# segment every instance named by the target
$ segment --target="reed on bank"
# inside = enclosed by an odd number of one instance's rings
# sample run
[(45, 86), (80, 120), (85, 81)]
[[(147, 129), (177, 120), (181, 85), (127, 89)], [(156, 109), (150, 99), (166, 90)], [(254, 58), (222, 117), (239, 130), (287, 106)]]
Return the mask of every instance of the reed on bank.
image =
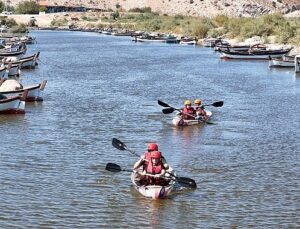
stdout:
[[(296, 46), (300, 46), (300, 21), (295, 18), (287, 18), (278, 13), (252, 18), (234, 18), (223, 15), (219, 15), (213, 18), (201, 17), (189, 17), (181, 15), (170, 16), (157, 14), (157, 13), (147, 11), (138, 13), (126, 12), (126, 13), (117, 11), (111, 12), (98, 17), (98, 21), (96, 16), (83, 16), (80, 18), (81, 22), (86, 22), (89, 26), (102, 28), (105, 27), (131, 29), (158, 32), (163, 32), (179, 34), (201, 38), (210, 37), (224, 37), (232, 39), (244, 40), (247, 38), (254, 36), (258, 36), (263, 37), (266, 42), (273, 42), (283, 44), (291, 44)], [(272, 37), (272, 41), (268, 40)]]

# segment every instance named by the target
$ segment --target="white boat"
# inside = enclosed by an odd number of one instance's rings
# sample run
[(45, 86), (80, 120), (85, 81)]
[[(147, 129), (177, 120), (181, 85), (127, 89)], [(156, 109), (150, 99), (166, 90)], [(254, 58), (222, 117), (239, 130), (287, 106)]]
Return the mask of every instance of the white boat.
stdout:
[(154, 42), (171, 43), (179, 43), (179, 42), (178, 38), (172, 35), (168, 34), (144, 34), (140, 36), (135, 36), (134, 40), (132, 41), (139, 42)]
[(3, 78), (7, 78), (8, 76), (8, 71), (6, 66), (0, 66), (0, 79)]
[(206, 114), (208, 117), (208, 119), (206, 120), (190, 120), (182, 119), (182, 116), (178, 114), (172, 119), (172, 124), (177, 127), (181, 126), (185, 126), (198, 125), (204, 123), (209, 120), (209, 119), (212, 115), (212, 112), (207, 110), (206, 109)]
[(3, 96), (0, 92), (0, 114), (25, 114), (25, 102), (27, 95), (27, 91), (25, 90), (22, 95), (15, 96), (11, 97), (6, 97), (4, 94)]
[(20, 56), (25, 54), (27, 50), (25, 42), (14, 46), (13, 44), (10, 48), (1, 49), (0, 52), (0, 58), (8, 57), (9, 56)]
[(20, 65), (21, 69), (34, 69), (36, 65), (38, 65), (37, 61), (39, 56), (40, 52), (37, 52), (37, 53), (30, 56), (25, 57), (21, 58), (15, 57), (14, 56), (12, 57), (3, 58), (2, 62), (6, 63), (4, 64), (9, 64), (10, 62), (14, 65)]
[(7, 64), (2, 64), (1, 68), (2, 67), (5, 66), (6, 68), (8, 77), (19, 76), (21, 71), (20, 68), (21, 70), (21, 64), (17, 64), (9, 63)]
[(269, 66), (270, 68), (277, 67), (287, 68), (291, 68), (295, 67), (295, 56), (284, 56), (281, 58), (270, 58), (269, 62)]
[(184, 45), (196, 45), (197, 43), (197, 39), (189, 38), (182, 38), (179, 43), (179, 44)]
[(43, 92), (47, 82), (45, 79), (42, 83), (23, 87), (23, 86), (19, 84), (16, 80), (11, 79), (7, 80), (1, 79), (0, 84), (0, 93), (3, 95), (8, 97), (15, 96), (22, 94), (25, 90), (28, 91), (26, 99), (27, 102), (42, 101), (43, 101)]
[(222, 38), (205, 38), (202, 43), (203, 46), (206, 47), (215, 47), (217, 44), (222, 42)]
[(283, 56), (290, 52), (291, 48), (287, 49), (283, 49), (265, 50), (259, 50), (239, 51), (229, 51), (221, 50), (220, 53), (221, 53), (220, 56), (221, 59), (250, 59), (263, 60), (267, 60), (270, 58), (282, 57)]
[(149, 198), (156, 199), (161, 199), (165, 198), (170, 195), (170, 194), (174, 188), (175, 184), (175, 180), (170, 177), (170, 181), (168, 185), (164, 186), (154, 185), (141, 185), (139, 181), (140, 181), (140, 176), (137, 172), (133, 172), (131, 175), (131, 179), (135, 189), (142, 195)]

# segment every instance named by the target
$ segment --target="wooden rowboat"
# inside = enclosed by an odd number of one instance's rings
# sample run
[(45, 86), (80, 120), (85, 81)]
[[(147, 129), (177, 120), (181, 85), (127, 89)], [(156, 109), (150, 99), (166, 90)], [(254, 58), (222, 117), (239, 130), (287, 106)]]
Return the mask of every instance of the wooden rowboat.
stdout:
[(27, 102), (42, 101), (43, 101), (43, 96), (42, 98), (44, 88), (45, 88), (47, 81), (48, 80), (44, 80), (42, 83), (24, 87), (20, 85), (20, 86), (24, 88), (18, 88), (14, 90), (10, 90), (10, 89), (5, 87), (5, 82), (10, 80), (1, 79), (0, 82), (0, 93), (8, 97), (15, 96), (22, 94), (26, 89), (28, 92), (26, 99)]
[(0, 114), (25, 114), (25, 102), (27, 95), (28, 92), (29, 91), (25, 90), (22, 95), (21, 95), (10, 97), (9, 98), (5, 96), (0, 93)]

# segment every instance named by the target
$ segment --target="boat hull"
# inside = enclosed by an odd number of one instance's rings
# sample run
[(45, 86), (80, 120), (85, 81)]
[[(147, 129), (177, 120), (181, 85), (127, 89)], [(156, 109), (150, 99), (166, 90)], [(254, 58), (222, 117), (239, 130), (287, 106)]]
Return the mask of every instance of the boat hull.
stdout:
[(287, 68), (291, 68), (295, 67), (295, 62), (293, 61), (277, 60), (273, 59), (275, 60), (270, 60), (269, 63), (269, 67), (276, 67)]
[(209, 120), (212, 115), (212, 112), (210, 111), (206, 111), (206, 113), (208, 117), (208, 119), (206, 120), (186, 120), (182, 119), (180, 115), (176, 115), (172, 120), (172, 124), (177, 127), (189, 126), (194, 125), (198, 125), (204, 123)]
[(220, 58), (223, 59), (234, 59), (255, 60), (268, 60), (271, 58), (278, 58), (282, 57), (288, 53), (291, 49), (287, 49), (287, 50), (274, 51), (270, 51), (252, 52), (233, 52), (221, 51)]
[(16, 97), (18, 98), (9, 98), (4, 100), (0, 100), (0, 114), (25, 114), (25, 101), (21, 101), (21, 97)]
[(36, 85), (24, 87), (23, 89), (11, 91), (1, 91), (1, 84), (0, 87), (0, 93), (8, 97), (16, 96), (21, 95), (26, 89), (27, 93), (26, 102), (38, 102), (43, 101), (43, 92), (47, 82), (47, 80), (45, 80), (41, 83)]
[(175, 185), (175, 181), (171, 179), (170, 183), (169, 184), (165, 186), (153, 185), (147, 185), (147, 186), (139, 184), (138, 174), (135, 172), (134, 171), (131, 175), (131, 179), (134, 186), (135, 190), (145, 197), (155, 199), (155, 200), (159, 199), (163, 199), (169, 196), (172, 191), (173, 190)]

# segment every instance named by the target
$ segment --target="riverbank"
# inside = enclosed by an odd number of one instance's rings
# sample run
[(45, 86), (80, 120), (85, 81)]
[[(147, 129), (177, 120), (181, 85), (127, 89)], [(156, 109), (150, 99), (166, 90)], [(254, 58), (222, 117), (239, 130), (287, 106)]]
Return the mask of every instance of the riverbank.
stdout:
[[(272, 34), (267, 36), (263, 34), (256, 34), (255, 32), (258, 28), (253, 28), (253, 32), (246, 34), (243, 31), (234, 35), (235, 31), (227, 32), (224, 29), (226, 21), (231, 20), (226, 17), (221, 16), (213, 19), (219, 26), (218, 28), (211, 28), (207, 25), (211, 23), (209, 23), (200, 18), (193, 18), (180, 16), (170, 17), (158, 16), (153, 14), (153, 17), (158, 17), (155, 20), (150, 17), (152, 14), (142, 14), (136, 13), (130, 14), (118, 12), (118, 15), (114, 15), (115, 12), (71, 12), (66, 13), (57, 13), (33, 15), (28, 14), (24, 15), (7, 15), (8, 18), (13, 18), (18, 23), (23, 23), (28, 24), (33, 18), (38, 28), (55, 28), (68, 29), (68, 28), (85, 30), (90, 29), (97, 29), (110, 28), (121, 29), (123, 28), (135, 30), (152, 31), (176, 34), (178, 36), (191, 36), (198, 37), (200, 42), (206, 37), (213, 37), (220, 36), (234, 44), (240, 43), (249, 38), (255, 35), (261, 35), (262, 43), (272, 46), (283, 46), (281, 47), (293, 46), (294, 48), (291, 53), (295, 54), (300, 52), (300, 39), (296, 36), (289, 42), (287, 42), (283, 31), (281, 37)], [(280, 16), (276, 16), (265, 19), (267, 20), (280, 21)], [(246, 31), (251, 29), (246, 25), (241, 28)], [(265, 29), (271, 31), (275, 29), (270, 27)], [(286, 42), (285, 43), (277, 42), (281, 40)], [(240, 23), (233, 21), (229, 23)], [(297, 22), (291, 21), (294, 23), (298, 26)], [(265, 23), (260, 21), (259, 21), (256, 23)], [(260, 30), (256, 33), (262, 33)]]

